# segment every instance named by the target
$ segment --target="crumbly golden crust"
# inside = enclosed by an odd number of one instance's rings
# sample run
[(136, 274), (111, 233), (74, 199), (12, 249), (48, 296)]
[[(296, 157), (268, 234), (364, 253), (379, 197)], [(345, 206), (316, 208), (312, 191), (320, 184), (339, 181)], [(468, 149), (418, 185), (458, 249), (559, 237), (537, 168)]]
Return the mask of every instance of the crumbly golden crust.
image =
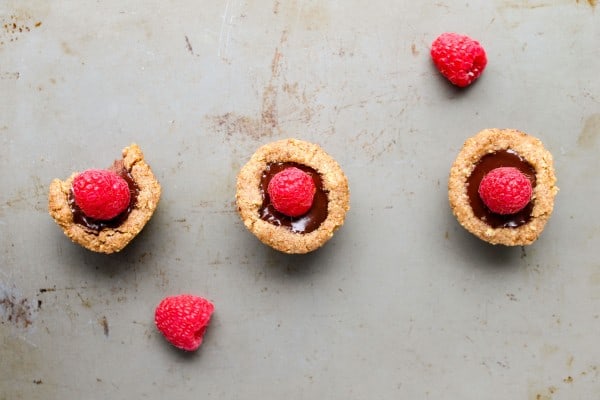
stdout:
[(159, 201), (161, 193), (161, 188), (145, 159), (141, 149), (134, 143), (122, 150), (123, 164), (132, 177), (139, 189), (136, 202), (131, 212), (118, 228), (105, 228), (97, 232), (91, 231), (84, 226), (74, 222), (72, 212), (68, 202), (73, 180), (78, 173), (73, 173), (65, 182), (55, 178), (51, 183), (49, 190), (49, 213), (64, 232), (71, 240), (92, 251), (109, 254), (122, 250), (142, 229), (154, 213)]
[[(329, 240), (337, 229), (343, 225), (346, 213), (349, 209), (349, 190), (347, 178), (338, 163), (319, 146), (308, 142), (295, 139), (287, 139), (266, 144), (257, 150), (246, 165), (242, 167), (237, 179), (236, 201), (239, 213), (246, 227), (265, 244), (285, 253), (296, 254), (308, 253), (320, 247)], [(276, 226), (260, 218), (259, 210), (263, 202), (263, 198), (259, 188), (262, 174), (270, 163), (277, 162), (292, 162), (308, 166), (317, 171), (321, 175), (323, 187), (328, 197), (328, 216), (316, 230), (309, 233), (296, 233), (283, 226)]]
[[(461, 225), (470, 232), (483, 240), (492, 244), (502, 244), (508, 246), (519, 246), (531, 244), (538, 238), (551, 215), (554, 205), (554, 198), (558, 191), (554, 172), (552, 155), (546, 150), (540, 140), (517, 130), (511, 129), (486, 129), (466, 140), (462, 149), (451, 167), (448, 186), (449, 190), (449, 199), (452, 210)], [(536, 184), (532, 194), (533, 208), (531, 218), (527, 223), (515, 228), (493, 228), (475, 216), (471, 207), (467, 193), (467, 180), (471, 174), (477, 162), (486, 154), (508, 149), (512, 149), (531, 164), (535, 168), (536, 178)]]

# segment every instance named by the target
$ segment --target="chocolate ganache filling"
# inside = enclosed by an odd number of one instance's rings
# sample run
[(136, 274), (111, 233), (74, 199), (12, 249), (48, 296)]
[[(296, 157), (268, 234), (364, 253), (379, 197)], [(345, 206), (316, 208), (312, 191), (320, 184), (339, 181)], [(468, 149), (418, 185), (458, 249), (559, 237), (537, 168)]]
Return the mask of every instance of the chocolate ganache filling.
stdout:
[[(316, 230), (327, 217), (328, 213), (328, 199), (326, 191), (324, 190), (321, 177), (319, 173), (310, 167), (300, 164), (291, 162), (277, 162), (268, 164), (261, 177), (259, 188), (263, 198), (263, 202), (259, 210), (260, 218), (274, 225), (288, 227), (292, 232), (299, 233), (309, 233)], [(312, 206), (308, 212), (301, 216), (297, 217), (291, 217), (278, 212), (271, 203), (267, 189), (270, 181), (273, 176), (289, 167), (295, 167), (307, 173), (314, 181), (316, 189)]]
[(115, 172), (127, 182), (130, 193), (130, 201), (126, 209), (120, 214), (109, 220), (98, 220), (85, 215), (81, 209), (77, 205), (75, 201), (72, 188), (69, 193), (68, 202), (72, 212), (74, 222), (85, 227), (93, 233), (99, 233), (102, 229), (109, 228), (117, 228), (125, 221), (135, 206), (138, 194), (139, 194), (139, 188), (129, 171), (125, 167), (122, 160), (116, 160), (108, 170)]
[(516, 213), (507, 215), (502, 215), (491, 212), (485, 205), (479, 195), (478, 190), (481, 181), (487, 173), (496, 168), (503, 167), (512, 167), (516, 168), (528, 178), (535, 189), (536, 176), (534, 167), (513, 150), (509, 149), (507, 150), (500, 150), (486, 155), (481, 158), (467, 180), (467, 193), (474, 215), (489, 225), (494, 228), (514, 228), (526, 224), (530, 220), (533, 207), (533, 202), (531, 201), (520, 211)]

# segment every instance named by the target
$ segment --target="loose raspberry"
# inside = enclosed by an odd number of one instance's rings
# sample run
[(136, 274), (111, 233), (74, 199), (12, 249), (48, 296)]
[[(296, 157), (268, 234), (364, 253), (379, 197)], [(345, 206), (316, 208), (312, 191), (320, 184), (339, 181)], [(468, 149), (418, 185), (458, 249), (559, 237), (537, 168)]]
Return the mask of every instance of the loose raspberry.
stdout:
[(503, 215), (512, 214), (519, 212), (530, 202), (532, 194), (532, 185), (529, 179), (515, 167), (501, 167), (492, 170), (483, 178), (479, 185), (478, 192), (483, 202), (492, 212)]
[(305, 214), (312, 206), (314, 195), (316, 191), (315, 183), (310, 175), (296, 167), (289, 167), (278, 173), (273, 176), (268, 185), (267, 190), (272, 204), (276, 210), (290, 217), (296, 217)]
[(100, 170), (90, 169), (79, 174), (74, 178), (72, 188), (75, 202), (86, 216), (99, 220), (109, 220), (115, 217), (125, 210), (129, 204), (131, 194), (127, 182), (121, 177), (114, 172), (107, 170)]
[(465, 87), (469, 85), (481, 75), (487, 63), (487, 59), (485, 51), (479, 42), (472, 39), (467, 36), (454, 33), (443, 33), (432, 43), (431, 50), (431, 56), (436, 67), (450, 82), (459, 87)]
[(214, 305), (206, 299), (197, 296), (185, 294), (165, 298), (160, 302), (155, 311), (155, 323), (158, 329), (169, 342), (177, 348), (188, 351), (194, 351), (198, 349), (202, 342), (204, 334), (209, 323), (212, 314), (214, 310)]

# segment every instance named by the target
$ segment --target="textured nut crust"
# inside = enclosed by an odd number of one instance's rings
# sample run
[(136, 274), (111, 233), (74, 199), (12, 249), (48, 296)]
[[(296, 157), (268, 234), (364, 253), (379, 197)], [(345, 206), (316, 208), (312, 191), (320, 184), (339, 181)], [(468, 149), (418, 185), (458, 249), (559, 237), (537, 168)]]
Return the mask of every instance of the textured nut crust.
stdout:
[[(453, 212), (462, 226), (481, 239), (492, 244), (502, 244), (508, 246), (517, 246), (528, 245), (534, 242), (541, 233), (553, 210), (554, 198), (558, 191), (554, 172), (552, 155), (546, 150), (540, 140), (514, 129), (486, 129), (471, 138), (467, 139), (451, 168), (449, 179), (449, 200)], [(531, 220), (525, 224), (515, 228), (492, 228), (474, 215), (467, 194), (467, 179), (471, 174), (477, 162), (486, 154), (509, 149), (514, 150), (534, 167), (536, 174), (536, 184), (531, 198), (534, 203)]]
[(141, 149), (134, 143), (123, 149), (122, 153), (124, 166), (129, 172), (138, 186), (139, 191), (135, 205), (125, 221), (117, 228), (105, 228), (98, 232), (93, 232), (74, 222), (72, 212), (68, 203), (69, 194), (74, 177), (79, 173), (73, 173), (65, 182), (55, 178), (51, 183), (49, 190), (49, 213), (64, 232), (71, 240), (92, 251), (108, 254), (122, 250), (142, 229), (155, 211), (161, 195), (161, 188), (150, 168), (146, 163)]
[[(293, 254), (301, 254), (310, 252), (320, 247), (328, 241), (339, 227), (343, 225), (346, 213), (349, 209), (349, 191), (347, 178), (336, 161), (317, 145), (304, 141), (293, 139), (288, 139), (269, 143), (259, 148), (246, 165), (242, 167), (238, 176), (236, 198), (239, 213), (246, 227), (264, 243), (282, 252)], [(328, 216), (316, 230), (305, 234), (295, 233), (285, 227), (274, 225), (259, 218), (259, 212), (263, 199), (259, 189), (261, 176), (268, 164), (276, 162), (294, 162), (311, 167), (321, 175), (323, 187), (328, 197)]]

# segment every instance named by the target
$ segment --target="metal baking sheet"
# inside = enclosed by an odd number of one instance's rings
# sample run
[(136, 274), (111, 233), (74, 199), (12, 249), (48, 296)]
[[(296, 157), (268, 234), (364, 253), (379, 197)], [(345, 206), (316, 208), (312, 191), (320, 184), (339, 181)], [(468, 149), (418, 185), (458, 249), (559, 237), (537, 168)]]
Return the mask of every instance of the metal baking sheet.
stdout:
[[(0, 399), (162, 398), (503, 399), (594, 399), (600, 397), (600, 283), (599, 244), (600, 9), (595, 0), (474, 1), (185, 1), (79, 1), (5, 0), (0, 3), (0, 356)], [(466, 138), (487, 127), (513, 127), (539, 137), (554, 155), (559, 188), (554, 215), (538, 242), (526, 248), (493, 247), (476, 239), (460, 227), (449, 211), (446, 186), (449, 167)], [(324, 248), (305, 256), (286, 256), (263, 246), (243, 226), (233, 205), (237, 171), (260, 145), (289, 136), (316, 142), (340, 162), (350, 181), (352, 207), (342, 228)], [(131, 141), (140, 144), (164, 191), (158, 210), (141, 234), (121, 253), (109, 256), (91, 253), (70, 242), (47, 214), (47, 188), (53, 177), (66, 178), (72, 171), (108, 166)], [(216, 311), (200, 351), (187, 355), (171, 347), (153, 327), (153, 309), (164, 296), (184, 292), (205, 296), (216, 303)], [(490, 63), (481, 78), (465, 91), (450, 86), (432, 66), (427, 46), (444, 30), (471, 34), (486, 47)]]

